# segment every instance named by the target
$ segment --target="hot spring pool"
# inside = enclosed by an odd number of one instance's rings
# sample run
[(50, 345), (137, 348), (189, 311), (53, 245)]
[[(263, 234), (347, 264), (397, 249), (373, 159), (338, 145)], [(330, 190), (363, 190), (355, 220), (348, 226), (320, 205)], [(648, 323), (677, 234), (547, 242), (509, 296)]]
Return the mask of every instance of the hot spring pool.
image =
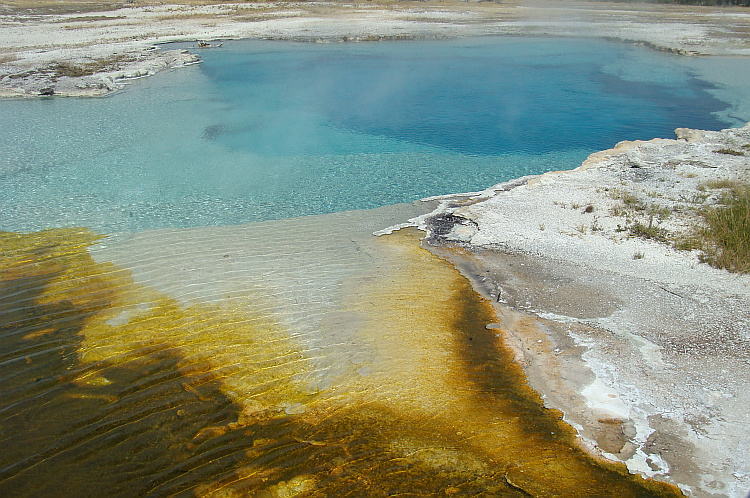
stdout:
[(678, 57), (638, 47), (593, 40), (502, 38), (480, 38), (443, 41), (380, 42), (349, 44), (306, 44), (276, 41), (228, 41), (219, 49), (199, 51), (204, 63), (139, 81), (116, 95), (100, 99), (48, 99), (0, 102), (0, 212), (0, 230), (26, 231), (59, 226), (85, 226), (106, 233), (164, 227), (216, 226), (377, 207), (442, 194), (481, 190), (499, 182), (526, 175), (577, 167), (589, 153), (611, 147), (621, 140), (671, 138), (676, 127), (722, 129), (750, 119), (733, 111), (750, 90), (719, 85), (706, 75), (727, 73), (727, 67), (748, 71), (727, 59)]

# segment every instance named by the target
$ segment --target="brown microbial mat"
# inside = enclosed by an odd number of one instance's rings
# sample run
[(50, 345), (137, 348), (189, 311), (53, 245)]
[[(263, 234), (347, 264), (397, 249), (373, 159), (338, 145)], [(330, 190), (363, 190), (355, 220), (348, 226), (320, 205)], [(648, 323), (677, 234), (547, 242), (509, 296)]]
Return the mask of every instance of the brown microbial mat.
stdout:
[[(577, 447), (575, 432), (531, 390), (492, 324), (497, 321), (492, 308), (451, 265), (419, 247), (420, 231), (404, 230), (378, 238), (366, 234), (341, 236), (358, 215), (348, 214), (322, 220), (277, 222), (243, 228), (159, 232), (119, 241), (98, 237), (84, 229), (57, 229), (28, 234), (0, 233), (0, 495), (5, 496), (534, 496), (681, 496), (676, 487), (628, 474), (624, 466), (595, 460)], [(295, 223), (326, 223), (331, 231), (324, 237), (307, 236), (306, 246), (295, 253), (278, 247)], [(140, 261), (124, 263), (138, 246)], [(296, 226), (301, 238), (308, 230), (322, 227)], [(205, 279), (211, 291), (201, 292), (200, 279)], [(173, 254), (157, 247), (183, 247)]]

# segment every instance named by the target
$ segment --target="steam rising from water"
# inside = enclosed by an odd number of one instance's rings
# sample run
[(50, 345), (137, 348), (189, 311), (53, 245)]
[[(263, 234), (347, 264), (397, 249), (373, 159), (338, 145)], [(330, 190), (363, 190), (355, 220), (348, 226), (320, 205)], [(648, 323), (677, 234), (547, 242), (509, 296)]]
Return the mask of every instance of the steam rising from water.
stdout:
[[(588, 154), (623, 140), (671, 136), (675, 127), (717, 129), (737, 122), (721, 121), (713, 115), (742, 100), (749, 89), (738, 84), (738, 93), (722, 92), (708, 84), (716, 61), (689, 60), (640, 48), (589, 40), (472, 39), (434, 42), (338, 44), (321, 45), (255, 41), (226, 42), (222, 48), (201, 52), (205, 63), (140, 81), (124, 92), (106, 99), (59, 99), (0, 102), (0, 191), (1, 229), (27, 231), (53, 226), (87, 226), (106, 233), (147, 228), (223, 225), (381, 206), (452, 192), (476, 191), (515, 177), (578, 166)], [(733, 102), (721, 102), (713, 95), (719, 91)]]

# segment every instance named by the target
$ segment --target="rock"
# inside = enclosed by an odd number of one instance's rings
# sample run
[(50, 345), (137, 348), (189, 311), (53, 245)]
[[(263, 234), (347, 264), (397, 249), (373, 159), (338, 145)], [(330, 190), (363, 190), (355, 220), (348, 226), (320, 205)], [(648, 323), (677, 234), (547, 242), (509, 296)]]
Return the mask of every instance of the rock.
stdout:
[(688, 142), (699, 142), (704, 139), (704, 133), (700, 130), (696, 130), (685, 128), (677, 128), (675, 131), (676, 138), (679, 140), (684, 140)]
[(46, 87), (39, 90), (39, 95), (44, 96), (51, 96), (55, 93), (53, 88), (51, 87)]

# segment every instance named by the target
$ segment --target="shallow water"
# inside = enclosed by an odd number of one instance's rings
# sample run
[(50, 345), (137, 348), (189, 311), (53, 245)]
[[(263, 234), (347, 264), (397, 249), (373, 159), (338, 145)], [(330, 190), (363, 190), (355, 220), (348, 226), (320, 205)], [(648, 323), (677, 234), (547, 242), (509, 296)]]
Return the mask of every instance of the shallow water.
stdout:
[[(90, 496), (93, 489), (109, 496), (390, 496), (396, 494), (526, 496), (678, 496), (676, 489), (628, 475), (623, 467), (594, 461), (577, 447), (572, 429), (560, 421), (559, 413), (544, 409), (490, 323), (496, 320), (491, 305), (481, 300), (453, 267), (418, 246), (418, 234), (405, 231), (376, 239), (363, 230), (406, 208), (388, 212), (355, 212), (214, 230), (171, 230), (100, 242), (87, 230), (65, 229), (2, 237), (0, 385), (3, 393), (0, 415), (3, 451), (0, 455), (0, 491), (4, 495), (49, 496), (64, 488), (66, 496)], [(188, 291), (208, 274), (214, 277), (207, 295)], [(324, 270), (303, 253), (319, 256), (338, 248)], [(162, 292), (181, 280), (181, 303)], [(166, 241), (173, 254), (153, 257)], [(306, 237), (330, 226), (328, 237)], [(121, 268), (130, 258), (133, 271)]]
[(227, 41), (222, 48), (200, 51), (205, 63), (141, 80), (117, 95), (102, 99), (55, 99), (0, 102), (0, 212), (0, 230), (28, 231), (55, 226), (86, 226), (104, 233), (162, 227), (216, 226), (382, 206), (447, 193), (474, 191), (520, 176), (576, 167), (588, 154), (626, 140), (673, 136), (674, 127), (718, 129), (750, 118), (733, 107), (750, 93), (742, 84), (714, 86), (710, 74), (732, 74), (715, 59), (681, 58), (636, 47), (591, 40), (490, 38), (443, 41), (325, 44), (255, 41)]
[(227, 42), (222, 49), (201, 52), (205, 63), (143, 80), (110, 98), (1, 101), (0, 229), (33, 233), (0, 235), (0, 495), (48, 496), (63, 488), (67, 496), (109, 495), (260, 496), (384, 496), (396, 494), (485, 494), (503, 496), (675, 496), (678, 490), (627, 474), (624, 467), (595, 461), (578, 448), (573, 431), (531, 391), (502, 341), (493, 310), (452, 266), (419, 247), (419, 233), (404, 231), (377, 239), (371, 233), (429, 210), (429, 205), (393, 204), (429, 195), (480, 189), (517, 176), (577, 166), (587, 154), (621, 140), (670, 135), (676, 126), (715, 128), (729, 125), (744, 87), (711, 88), (708, 65), (696, 80), (697, 63), (636, 48), (586, 41), (481, 40), (312, 46), (278, 42)]

